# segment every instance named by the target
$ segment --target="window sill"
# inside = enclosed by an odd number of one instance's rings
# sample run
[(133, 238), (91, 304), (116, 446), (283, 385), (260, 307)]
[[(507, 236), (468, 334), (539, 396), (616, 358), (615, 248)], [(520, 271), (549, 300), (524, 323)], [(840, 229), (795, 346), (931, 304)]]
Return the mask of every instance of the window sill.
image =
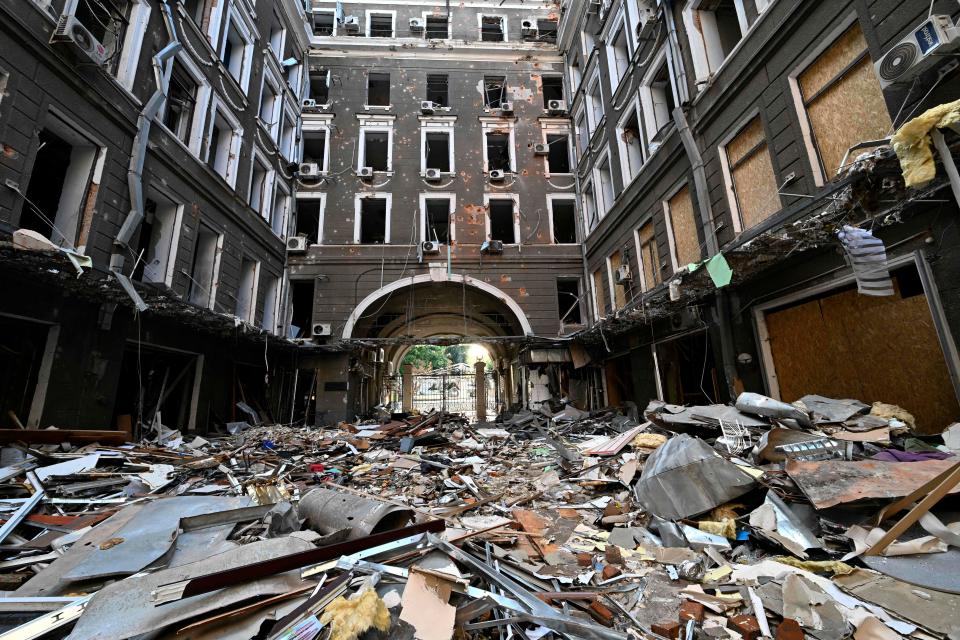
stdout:
[(364, 104), (364, 111), (390, 111), (393, 109), (393, 105), (370, 105)]

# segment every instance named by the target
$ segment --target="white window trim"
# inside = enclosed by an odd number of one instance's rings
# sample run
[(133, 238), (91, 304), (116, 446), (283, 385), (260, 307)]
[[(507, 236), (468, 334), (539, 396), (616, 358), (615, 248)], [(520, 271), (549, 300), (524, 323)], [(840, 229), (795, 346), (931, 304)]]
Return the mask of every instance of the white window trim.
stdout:
[[(720, 161), (726, 194), (734, 230), (736, 234), (741, 233), (744, 228), (741, 211), (737, 200), (735, 187), (726, 148), (733, 139), (737, 137), (754, 118), (759, 117), (759, 108), (754, 108), (749, 111), (747, 116), (740, 119), (732, 130), (722, 138), (718, 146), (718, 156)], [(766, 133), (764, 129), (764, 140), (766, 143)]]
[(590, 272), (589, 278), (590, 282), (590, 287), (592, 294), (592, 303), (594, 318), (598, 321), (606, 318), (605, 311), (600, 309), (596, 281), (594, 274), (599, 270), (595, 270)]
[[(719, 39), (714, 37), (716, 26), (716, 21), (712, 11), (699, 9), (704, 0), (688, 0), (682, 11), (682, 18), (687, 35), (697, 83), (705, 83), (722, 67), (729, 55), (724, 55)], [(735, 5), (742, 40), (748, 30), (746, 15), (743, 0), (733, 0)], [(731, 51), (730, 55), (739, 48), (735, 46)], [(696, 24), (701, 25), (701, 30), (697, 29)]]
[[(597, 157), (593, 165), (593, 183), (599, 187), (599, 190), (595, 190), (595, 200), (599, 206), (598, 211), (598, 222), (604, 218), (612, 208), (617, 199), (616, 186), (614, 182), (612, 161), (609, 147), (605, 147), (603, 151)], [(610, 179), (612, 195), (612, 201), (608, 203), (606, 196), (603, 192), (603, 188), (602, 181), (600, 177), (600, 166), (606, 162), (609, 168)]]
[(581, 51), (583, 56), (582, 61), (584, 66), (588, 65), (591, 56), (596, 47), (596, 38), (591, 34), (589, 34), (585, 29), (580, 31), (580, 37)]
[[(606, 266), (608, 285), (608, 291), (611, 309), (613, 309), (614, 315), (618, 310), (616, 307), (616, 297), (615, 295), (616, 285), (614, 276), (615, 268), (612, 263), (611, 259), (612, 255), (607, 255), (604, 260)], [(622, 258), (622, 252), (621, 254), (621, 260)]]
[[(218, 112), (227, 121), (233, 132), (231, 140), (226, 175), (221, 177), (235, 190), (240, 157), (240, 150), (243, 139), (243, 129), (238, 119), (229, 108), (226, 102), (220, 99), (218, 95), (214, 93), (211, 100), (209, 124), (207, 130), (206, 139), (210, 140)], [(204, 162), (209, 162), (210, 152), (211, 150), (208, 143), (205, 156)], [(209, 167), (216, 173), (216, 169)]]
[[(320, 202), (318, 221), (318, 229), (316, 238), (308, 238), (311, 246), (324, 245), (323, 238), (325, 211), (327, 195), (325, 192), (306, 192), (297, 190), (295, 201), (306, 200), (319, 200)], [(293, 232), (289, 228), (288, 233)]]
[(558, 200), (568, 201), (572, 204), (574, 215), (574, 227), (575, 235), (579, 225), (577, 224), (578, 210), (577, 196), (574, 194), (562, 194), (552, 193), (546, 195), (550, 237), (550, 244), (561, 246), (569, 246), (579, 244), (578, 242), (570, 243), (558, 243), (555, 241), (554, 224), (554, 203)]
[(197, 93), (191, 125), (191, 129), (188, 139), (188, 143), (184, 143), (170, 130), (163, 124), (162, 120), (166, 107), (166, 99), (162, 110), (156, 116), (155, 123), (164, 129), (175, 141), (183, 146), (196, 157), (200, 158), (208, 118), (207, 114), (212, 112), (211, 104), (214, 95), (205, 76), (188, 55), (178, 53), (165, 68), (165, 81), (169, 87), (174, 58), (182, 65), (197, 85)]
[(497, 44), (496, 42), (486, 41), (482, 41), (482, 26), (484, 17), (495, 17), (500, 18), (503, 35), (502, 43), (509, 42), (508, 31), (508, 18), (506, 15), (494, 13), (477, 13), (477, 18), (478, 36), (477, 40), (479, 44), (484, 45)]
[(542, 157), (544, 177), (548, 179), (557, 176), (563, 177), (573, 175), (575, 163), (572, 147), (575, 143), (571, 130), (569, 122), (567, 119), (552, 121), (540, 119), (541, 131), (541, 139), (543, 144), (548, 144), (547, 140), (549, 136), (567, 136), (568, 158), (568, 162), (570, 167), (570, 171), (565, 173), (550, 171), (549, 156)]
[(419, 208), (420, 212), (419, 229), (419, 235), (421, 242), (433, 239), (427, 237), (427, 211), (426, 200), (441, 200), (446, 199), (449, 203), (449, 237), (451, 245), (456, 243), (455, 224), (456, 196), (456, 192), (421, 192), (419, 195)]
[(662, 205), (667, 233), (672, 273), (676, 274), (680, 268), (679, 259), (677, 255), (673, 224), (669, 201), (683, 189), (688, 183), (684, 181), (669, 192), (662, 200)]
[(661, 130), (669, 126), (669, 121), (660, 128), (657, 124), (656, 111), (654, 103), (652, 86), (654, 77), (660, 70), (662, 66), (666, 63), (673, 92), (676, 100), (678, 95), (673, 75), (670, 70), (668, 51), (665, 46), (652, 62), (641, 83), (639, 93), (643, 116), (643, 124), (647, 134), (647, 148), (648, 158), (653, 155), (660, 145), (655, 149), (650, 147), (658, 143), (654, 142)]
[(177, 255), (181, 238), (185, 205), (179, 202), (175, 194), (166, 186), (152, 183), (145, 190), (145, 199), (149, 197), (154, 200), (164, 200), (166, 205), (175, 207), (173, 227), (171, 231), (172, 236), (164, 272), (163, 284), (171, 288), (177, 265)]
[[(395, 91), (393, 91), (392, 82), (393, 75), (389, 71), (385, 72), (374, 70), (372, 72), (374, 73), (387, 75), (390, 79), (391, 84), (390, 91), (390, 104), (386, 105), (373, 105), (365, 104), (368, 102), (369, 94), (370, 72), (366, 73), (366, 91), (364, 97), (364, 110), (369, 111), (375, 111), (379, 110), (384, 111), (389, 111), (393, 109), (393, 102), (395, 95)], [(329, 84), (328, 86), (328, 95), (329, 93)]]
[[(645, 128), (641, 102), (638, 96), (624, 106), (622, 115), (616, 126), (616, 136), (622, 181), (625, 189), (639, 176), (648, 158), (646, 142), (642, 136), (645, 132)], [(642, 137), (639, 141), (641, 160), (640, 164), (635, 174), (630, 175), (629, 150), (624, 139), (625, 124), (632, 114), (635, 114), (638, 122), (638, 134)]]
[(236, 23), (238, 33), (244, 42), (242, 68), (240, 78), (234, 78), (228, 69), (227, 75), (236, 80), (245, 94), (247, 94), (253, 64), (254, 30), (248, 16), (237, 8), (237, 2), (231, 3), (223, 31), (223, 39), (218, 48), (218, 56), (222, 62), (227, 40), (227, 35), (232, 24)]
[(848, 29), (857, 21), (857, 13), (850, 13), (840, 20), (832, 30), (820, 39), (818, 43), (793, 69), (788, 75), (788, 83), (793, 100), (793, 104), (799, 121), (803, 141), (815, 186), (820, 187), (824, 186), (827, 180), (815, 142), (811, 124), (804, 103), (798, 77)]
[[(644, 264), (644, 254), (642, 250), (642, 244), (640, 238), (640, 229), (648, 223), (653, 224), (652, 217), (634, 229), (633, 232), (635, 251), (637, 258), (637, 265), (640, 272), (635, 276), (638, 279), (641, 293), (645, 293), (647, 290), (645, 279)], [(651, 265), (651, 273), (656, 273), (657, 265)], [(654, 232), (653, 242), (656, 243), (656, 236)]]
[[(581, 192), (581, 197), (589, 196), (592, 200), (593, 204), (593, 208), (596, 215), (596, 224), (598, 225), (603, 216), (600, 213), (597, 200), (597, 196), (594, 177), (591, 172), (590, 178), (584, 181)], [(591, 227), (590, 214), (590, 208), (586, 206), (586, 202), (581, 201), (581, 208), (584, 227), (584, 238), (588, 237), (589, 235), (596, 226)]]
[(277, 331), (277, 327), (280, 314), (280, 310), (281, 294), (285, 280), (283, 275), (277, 275), (268, 273), (267, 275), (276, 281), (276, 287), (272, 309), (271, 326), (265, 326), (264, 317), (268, 308), (266, 297), (264, 300), (263, 310), (259, 318), (260, 326), (265, 330), (275, 335), (279, 335)]
[(266, 169), (263, 186), (261, 192), (261, 201), (259, 209), (255, 209), (258, 215), (269, 223), (269, 214), (272, 207), (273, 199), (273, 186), (275, 179), (276, 171), (265, 153), (261, 151), (257, 145), (254, 145), (253, 151), (250, 162), (250, 175), (247, 186), (247, 196), (248, 204), (253, 209), (253, 203), (249, 202), (253, 187), (253, 180), (254, 168), (259, 164)]
[[(429, 38), (430, 41), (447, 41), (452, 39), (452, 23), (451, 16), (447, 16), (447, 38)], [(430, 17), (435, 18), (444, 16), (438, 16), (432, 11), (423, 11), (421, 15), (424, 22), (424, 30), (423, 39), (428, 40), (426, 33), (427, 32), (426, 25), (427, 18)]]
[(516, 174), (517, 166), (515, 132), (515, 121), (496, 118), (481, 117), (483, 165), (483, 170), (484, 174), (489, 174), (489, 164), (486, 137), (488, 133), (499, 133), (504, 127), (508, 128), (509, 142), (510, 172)]
[(443, 172), (444, 175), (453, 175), (456, 173), (455, 154), (455, 130), (456, 116), (448, 116), (441, 120), (440, 117), (420, 117), (420, 168), (421, 176), (425, 175), (426, 169), (426, 156), (427, 146), (426, 142), (428, 133), (442, 133), (448, 135), (448, 158), (449, 171)]
[(217, 294), (219, 287), (220, 273), (225, 235), (219, 232), (217, 240), (214, 259), (214, 263), (212, 271), (212, 280), (209, 293), (210, 299), (208, 305), (209, 310), (215, 310), (217, 299)]
[(336, 9), (325, 9), (313, 8), (312, 13), (316, 14), (321, 13), (325, 14), (327, 13), (331, 14), (333, 27), (332, 32), (329, 36), (319, 36), (314, 33), (312, 22), (310, 25), (310, 38), (320, 38), (333, 37), (338, 35), (338, 22), (336, 18)]
[(281, 64), (283, 60), (283, 54), (285, 50), (287, 30), (281, 23), (280, 28), (280, 34), (279, 51), (273, 48), (272, 38), (270, 33), (267, 34), (266, 43), (267, 41), (267, 47), (273, 54), (276, 61)]
[[(633, 54), (632, 45), (632, 40), (629, 34), (629, 30), (623, 9), (617, 15), (613, 22), (608, 32), (610, 35), (606, 45), (608, 69), (610, 80), (610, 89), (611, 95), (615, 94), (622, 82), (630, 73), (630, 66)], [(627, 66), (622, 75), (619, 71), (616, 58), (615, 47), (615, 38), (621, 28), (624, 30), (624, 38), (627, 49)]]
[[(281, 117), (280, 139), (278, 140), (278, 144), (282, 157), (290, 162), (298, 161), (297, 154), (299, 146), (301, 119), (299, 116), (299, 110), (292, 105), (289, 100), (283, 99), (283, 113)], [(282, 124), (289, 121), (292, 125), (292, 131), (290, 141), (285, 149), (282, 138)]]
[[(277, 76), (271, 65), (265, 64), (262, 79), (260, 95), (257, 111), (257, 119), (268, 131), (272, 140), (278, 142), (281, 118), (280, 113), (284, 100), (284, 92), (280, 80)], [(260, 114), (264, 93), (264, 87), (269, 84), (275, 92), (275, 96), (273, 111), (269, 122), (265, 122), (260, 118)]]
[[(257, 311), (259, 304), (259, 285), (262, 263), (258, 260), (254, 260), (254, 269), (253, 284), (251, 288), (251, 297), (246, 317), (241, 317), (236, 315), (236, 309), (234, 309), (234, 317), (250, 325), (254, 325)], [(241, 256), (241, 268), (244, 261)], [(238, 287), (238, 298), (240, 292)]]
[(572, 99), (579, 90), (583, 82), (582, 61), (576, 57), (578, 56), (568, 54), (568, 57), (572, 57), (574, 62), (579, 64), (568, 64), (566, 65), (569, 77), (569, 96), (572, 103)]
[[(393, 172), (393, 156), (392, 152), (393, 148), (394, 132), (393, 121), (373, 120), (361, 120), (358, 142), (359, 148), (357, 154), (357, 165), (356, 170), (358, 171), (365, 166), (366, 157), (365, 138), (366, 133), (378, 133), (386, 132), (388, 135), (387, 148), (387, 173)], [(384, 173), (381, 170), (376, 173)]]
[(271, 217), (275, 219), (278, 214), (277, 210), (278, 202), (278, 196), (283, 198), (283, 210), (280, 214), (280, 218), (279, 231), (275, 229), (271, 220), (266, 220), (273, 233), (284, 240), (289, 234), (290, 215), (293, 203), (293, 195), (288, 187), (281, 181), (276, 179), (276, 173), (274, 173), (273, 182)]
[[(210, 3), (212, 6), (206, 34), (210, 45), (214, 52), (218, 52), (221, 37), (225, 33), (223, 15), (225, 9), (228, 5), (227, 0)], [(203, 26), (195, 22), (202, 33)], [(189, 16), (192, 21), (194, 16)]]
[[(574, 113), (573, 124), (574, 139), (577, 162), (578, 163), (589, 154), (590, 148), (590, 140), (589, 117), (586, 112), (586, 107), (582, 101), (576, 113)], [(586, 140), (581, 136), (578, 124), (582, 118), (586, 126), (587, 133)]]
[(365, 34), (368, 38), (373, 37), (370, 32), (371, 28), (371, 17), (374, 15), (389, 15), (391, 18), (391, 24), (392, 38), (398, 38), (397, 25), (397, 10), (386, 10), (376, 9), (374, 10), (366, 10), (365, 15), (366, 24), (365, 29)]
[(513, 200), (513, 215), (514, 235), (515, 243), (504, 243), (505, 246), (521, 246), (522, 242), (520, 226), (520, 203), (519, 194), (513, 193), (495, 193), (485, 192), (483, 198), (485, 213), (485, 235), (484, 240), (489, 239), (491, 234), (490, 203), (491, 200)]
[(584, 104), (587, 117), (588, 130), (591, 136), (595, 133), (600, 124), (605, 119), (605, 114), (596, 120), (593, 105), (592, 91), (595, 86), (597, 90), (601, 107), (600, 111), (603, 112), (603, 96), (600, 78), (599, 69), (596, 69), (586, 85)]
[(144, 36), (147, 30), (151, 8), (150, 4), (145, 0), (134, 0), (120, 55), (117, 66), (116, 79), (128, 92), (132, 90), (137, 73)]
[[(392, 209), (392, 193), (388, 192), (364, 192), (362, 193), (356, 193), (354, 197), (355, 206), (354, 225), (354, 244), (360, 245), (361, 229), (361, 202), (365, 199), (384, 199), (386, 203), (385, 220), (384, 245), (390, 244), (391, 219)], [(366, 246), (376, 246), (374, 245), (363, 245)]]
[(321, 175), (327, 175), (329, 170), (331, 139), (331, 129), (332, 115), (326, 115), (321, 118), (303, 118), (301, 122), (300, 157), (303, 158), (303, 147), (307, 133), (323, 132), (325, 136), (324, 155), (320, 169)]

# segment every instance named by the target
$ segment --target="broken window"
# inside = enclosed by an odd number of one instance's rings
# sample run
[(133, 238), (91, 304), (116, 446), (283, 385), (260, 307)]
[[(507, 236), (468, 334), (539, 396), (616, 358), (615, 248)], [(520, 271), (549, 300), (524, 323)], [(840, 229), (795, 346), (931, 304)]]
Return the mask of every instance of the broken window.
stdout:
[(425, 34), (425, 38), (430, 39), (445, 39), (449, 38), (449, 25), (448, 16), (440, 16), (430, 15), (426, 17)]
[(188, 72), (181, 62), (174, 57), (171, 67), (168, 92), (162, 122), (179, 140), (185, 144), (189, 145), (197, 98), (198, 84)]
[(704, 80), (719, 69), (742, 38), (738, 13), (738, 0), (702, 0), (697, 8), (692, 10), (687, 20), (687, 24), (695, 24), (696, 28), (689, 39), (697, 72), (698, 79)]
[(273, 199), (273, 203), (270, 209), (270, 213), (269, 218), (265, 217), (270, 225), (272, 231), (279, 236), (283, 236), (287, 230), (283, 228), (287, 219), (287, 213), (290, 207), (291, 198), (288, 192), (280, 188), (281, 184), (279, 182), (277, 188), (274, 189)]
[(557, 20), (547, 19), (538, 19), (537, 23), (538, 39), (542, 41), (552, 42), (556, 42), (557, 36), (558, 24)]
[(611, 83), (613, 89), (617, 88), (629, 69), (630, 57), (626, 30), (626, 26), (622, 25), (613, 38), (607, 49), (610, 63)]
[(135, 251), (137, 263), (131, 278), (138, 281), (162, 284), (168, 282), (168, 270), (175, 260), (174, 252), (176, 247), (177, 231), (176, 227), (178, 206), (173, 203), (146, 198), (144, 205), (144, 217), (140, 226), (137, 247)]
[(596, 205), (596, 199), (592, 183), (588, 183), (584, 188), (582, 195), (583, 203), (583, 210), (588, 233), (594, 228), (598, 222), (598, 213)]
[(582, 73), (579, 59), (577, 58), (570, 62), (569, 67), (571, 91), (571, 95), (575, 94), (579, 88), (582, 81)]
[(642, 96), (644, 100), (645, 118), (648, 127), (651, 140), (672, 121), (672, 113), (676, 105), (668, 68), (665, 58), (644, 83), (642, 90)]
[(564, 99), (563, 82), (563, 76), (559, 75), (553, 76), (547, 75), (541, 77), (541, 87), (543, 96), (543, 105), (547, 109), (551, 100), (558, 100), (562, 101)]
[(271, 333), (276, 333), (276, 309), (279, 291), (279, 279), (275, 276), (264, 273), (261, 277), (261, 287), (264, 291), (264, 296), (262, 312), (260, 318), (260, 326)]
[(248, 203), (251, 208), (269, 220), (269, 207), (267, 207), (269, 195), (268, 191), (269, 183), (270, 167), (262, 160), (254, 155)]
[(558, 279), (556, 282), (559, 319), (562, 324), (582, 324), (582, 319), (580, 309), (580, 293), (579, 280), (575, 279)]
[(601, 205), (604, 213), (608, 212), (612, 208), (615, 198), (615, 191), (611, 168), (609, 154), (600, 164), (597, 169), (600, 192), (602, 199)]
[(892, 126), (888, 110), (859, 25), (856, 23), (842, 35), (819, 56), (798, 77), (803, 107), (810, 125), (811, 134), (821, 168), (827, 180), (835, 176), (849, 147), (859, 142), (886, 138)]
[(334, 12), (322, 12), (315, 9), (313, 13), (313, 32), (315, 36), (332, 36), (335, 32), (335, 21)]
[(599, 80), (595, 80), (588, 90), (587, 95), (587, 101), (589, 113), (591, 117), (590, 122), (591, 126), (591, 130), (595, 130), (603, 119), (605, 114), (601, 93), (600, 84)]
[(368, 37), (373, 37), (392, 38), (394, 34), (393, 14), (385, 13), (368, 13)]
[(550, 201), (551, 205), (552, 239), (555, 244), (573, 244), (577, 243), (576, 220), (574, 203), (573, 199), (565, 199), (555, 198)]
[(281, 125), (280, 136), (280, 150), (283, 156), (287, 160), (292, 160), (293, 156), (294, 142), (294, 138), (296, 133), (297, 127), (294, 117), (289, 112), (284, 112)]
[(440, 199), (432, 198), (425, 199), (426, 227), (426, 240), (434, 240), (447, 245), (450, 241), (450, 200), (447, 198)]
[(30, 410), (38, 387), (38, 382), (45, 358), (45, 351), (51, 357), (54, 353), (46, 351), (48, 346), (56, 344), (59, 329), (58, 325), (49, 325), (9, 316), (0, 315), (0, 405), (5, 409), (0, 414), (0, 428), (6, 429), (23, 428), (23, 422), (33, 427), (39, 418)]
[(383, 198), (366, 197), (360, 199), (359, 244), (385, 244), (387, 240), (387, 200)]
[(228, 70), (230, 74), (240, 85), (244, 87), (247, 78), (252, 54), (252, 44), (250, 36), (237, 14), (231, 14), (228, 24), (220, 55), (222, 63)]
[(505, 94), (506, 88), (504, 76), (484, 76), (484, 94), (485, 106), (491, 109), (499, 109), (502, 103), (505, 99)]
[(730, 187), (732, 216), (740, 218), (742, 229), (747, 229), (757, 224), (781, 208), (777, 182), (773, 169), (760, 116), (755, 116), (724, 148), (726, 164), (724, 173)]
[(518, 242), (516, 237), (515, 228), (514, 201), (511, 199), (490, 199), (488, 206), (489, 225), (490, 233), (490, 239), (494, 240), (498, 240), (506, 244), (515, 244)]
[(179, 0), (183, 5), (187, 15), (200, 27), (202, 31), (206, 32), (209, 21), (211, 5), (211, 0)]
[(450, 156), (451, 158), (450, 133), (446, 132), (427, 132), (425, 135), (425, 168), (430, 169), (438, 169), (443, 172), (451, 172)]
[(330, 71), (326, 69), (315, 69), (310, 71), (310, 97), (315, 100), (318, 104), (327, 104), (329, 100)]
[(289, 338), (309, 338), (312, 334), (315, 283), (313, 279), (305, 280), (289, 280), (290, 290), (290, 316)]
[(327, 155), (326, 151), (327, 137), (327, 130), (302, 130), (303, 142), (303, 163), (316, 163), (322, 173), (327, 171), (326, 161)]
[(619, 143), (621, 164), (627, 181), (632, 180), (639, 172), (643, 164), (643, 148), (639, 119), (636, 109), (630, 111), (626, 118), (622, 121), (619, 130)]
[(427, 74), (426, 100), (442, 107), (449, 107), (449, 89), (448, 76), (445, 74)]
[(244, 258), (241, 260), (240, 277), (236, 299), (235, 317), (252, 324), (256, 308), (256, 287), (257, 273), (259, 269), (259, 263), (250, 259)]
[(495, 16), (481, 15), (481, 41), (492, 42), (502, 42), (506, 40), (504, 24), (504, 20), (502, 16)]
[(296, 202), (296, 218), (295, 235), (307, 237), (311, 244), (320, 244), (321, 234), (320, 235), (323, 209), (323, 200), (310, 198), (312, 199), (298, 199)]
[(506, 133), (487, 132), (486, 137), (487, 171), (498, 170), (509, 172), (512, 170), (512, 156), (510, 146), (510, 135)]
[(215, 300), (215, 288), (219, 259), (218, 252), (221, 236), (207, 225), (199, 223), (190, 274), (190, 285), (188, 298), (191, 303), (206, 308), (213, 308)]
[(593, 287), (597, 314), (598, 318), (602, 318), (606, 316), (607, 310), (607, 305), (604, 281), (602, 271), (599, 269), (593, 272)]
[(627, 302), (627, 284), (619, 281), (617, 276), (619, 267), (624, 264), (622, 255), (620, 251), (616, 250), (609, 256), (608, 261), (612, 281), (614, 310), (619, 310), (625, 307)]
[(661, 283), (659, 254), (656, 241), (654, 224), (652, 220), (643, 225), (636, 231), (639, 254), (639, 262), (642, 273), (643, 290), (649, 290)]
[(227, 181), (234, 173), (232, 169), (236, 159), (234, 155), (234, 140), (236, 133), (221, 111), (216, 109), (210, 132), (208, 147), (208, 164), (217, 173)]
[(368, 79), (367, 106), (390, 106), (390, 73), (369, 73)]
[(581, 159), (584, 156), (588, 148), (590, 136), (587, 124), (587, 119), (585, 113), (580, 113), (576, 121), (576, 126), (578, 142), (578, 148)]
[(133, 3), (128, 0), (120, 0), (113, 2), (95, 2), (88, 0), (81, 0), (75, 5), (74, 14), (79, 22), (90, 31), (93, 36), (104, 48), (108, 61), (106, 65), (112, 72), (116, 71), (129, 25)]
[(376, 171), (390, 171), (389, 132), (385, 131), (363, 131), (363, 162), (362, 167), (369, 167)]
[(39, 142), (27, 186), (19, 223), (20, 227), (38, 232), (60, 246), (75, 248), (81, 233), (81, 217), (92, 210), (97, 191), (91, 188), (99, 148), (77, 131), (51, 114), (48, 125), (37, 133)]
[(565, 134), (547, 134), (546, 140), (549, 150), (547, 158), (548, 170), (549, 174), (565, 174), (570, 172), (569, 135)]
[(700, 263), (701, 253), (694, 207), (691, 192), (689, 185), (685, 185), (672, 197), (665, 204), (665, 216), (672, 233), (673, 243), (672, 243), (674, 270), (678, 270), (689, 264)]
[(266, 125), (272, 136), (275, 136), (277, 120), (277, 108), (279, 105), (279, 90), (265, 78), (262, 86), (259, 118), (262, 123)]

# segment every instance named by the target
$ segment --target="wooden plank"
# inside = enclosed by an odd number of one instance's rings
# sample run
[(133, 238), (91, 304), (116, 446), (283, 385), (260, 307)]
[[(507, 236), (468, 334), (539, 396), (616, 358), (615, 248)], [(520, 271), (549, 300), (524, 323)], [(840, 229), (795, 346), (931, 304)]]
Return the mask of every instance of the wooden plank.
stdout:
[(26, 429), (0, 429), (0, 444), (22, 441), (31, 444), (57, 444), (67, 441), (79, 443), (123, 444), (127, 442), (127, 435), (124, 431), (106, 430)]

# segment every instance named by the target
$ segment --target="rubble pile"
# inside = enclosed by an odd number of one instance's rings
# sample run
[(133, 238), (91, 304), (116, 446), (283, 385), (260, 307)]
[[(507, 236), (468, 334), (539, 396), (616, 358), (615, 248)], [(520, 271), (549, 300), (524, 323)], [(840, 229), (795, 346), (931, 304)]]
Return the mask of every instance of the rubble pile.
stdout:
[(686, 407), (653, 402), (644, 410), (586, 412), (562, 403), (474, 424), (457, 415), (392, 416), (323, 428), (231, 423), (224, 435), (190, 438), (162, 428), (150, 442), (126, 443), (121, 432), (22, 430), (2, 434), (0, 557), (0, 638), (213, 638), (262, 639), (453, 638), (673, 638), (817, 640), (957, 637), (960, 624), (960, 521), (952, 511), (960, 477), (960, 423), (935, 436), (917, 436), (912, 415), (897, 406), (808, 396), (791, 405), (746, 392), (734, 404)]

